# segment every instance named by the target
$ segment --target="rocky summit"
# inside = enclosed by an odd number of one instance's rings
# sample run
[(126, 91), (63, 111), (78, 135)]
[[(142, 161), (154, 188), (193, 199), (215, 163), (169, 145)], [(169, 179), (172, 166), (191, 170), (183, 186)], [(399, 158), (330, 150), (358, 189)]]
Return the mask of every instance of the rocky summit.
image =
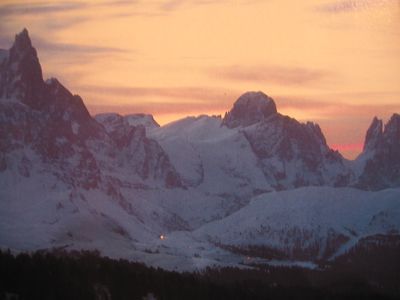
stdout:
[(226, 114), (223, 120), (223, 125), (224, 125), (230, 128), (235, 128), (240, 126), (244, 127), (252, 125), (260, 121), (264, 120), (277, 112), (276, 106), (274, 100), (262, 92), (247, 92), (240, 96), (234, 104), (232, 109)]

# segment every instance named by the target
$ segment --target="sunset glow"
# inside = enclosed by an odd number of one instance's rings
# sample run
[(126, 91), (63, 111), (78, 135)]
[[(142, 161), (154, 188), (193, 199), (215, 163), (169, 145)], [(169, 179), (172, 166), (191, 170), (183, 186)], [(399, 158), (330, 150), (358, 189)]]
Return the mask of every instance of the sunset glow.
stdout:
[(250, 90), (261, 90), (276, 100), (278, 111), (302, 121), (310, 120), (319, 123), (330, 145), (349, 158), (354, 158), (361, 151), (365, 132), (374, 116), (387, 120), (393, 112), (400, 112), (400, 0), (299, 0), (227, 0), (218, 1), (208, 0), (130, 1), (126, 0), (67, 1), (31, 1), (2, 1), (0, 5), (0, 48), (9, 48), (16, 33), (26, 27), (38, 52), (45, 78), (56, 77), (75, 94), (81, 95), (92, 114), (111, 111), (123, 114), (141, 112), (152, 114), (161, 125), (188, 115), (223, 115), (243, 92)]

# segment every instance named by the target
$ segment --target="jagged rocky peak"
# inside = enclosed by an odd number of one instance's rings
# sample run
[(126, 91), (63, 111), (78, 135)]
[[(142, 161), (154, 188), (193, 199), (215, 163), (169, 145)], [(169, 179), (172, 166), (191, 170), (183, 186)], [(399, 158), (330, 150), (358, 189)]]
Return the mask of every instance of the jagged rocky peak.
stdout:
[(36, 49), (32, 45), (28, 32), (25, 28), (22, 32), (16, 35), (15, 40), (0, 66), (0, 98), (11, 99), (15, 101), (21, 102), (33, 109), (48, 113), (51, 118), (55, 120), (72, 121), (72, 119), (79, 122), (91, 121), (90, 116), (80, 96), (74, 95), (55, 78), (51, 78), (45, 81), (43, 80), (42, 69), (38, 58)]
[(79, 95), (74, 95), (55, 78), (51, 78), (45, 81), (45, 85), (46, 87), (45, 94), (42, 101), (43, 105), (43, 111), (47, 111), (51, 114), (53, 118), (61, 117), (65, 121), (69, 120), (70, 121), (85, 122), (89, 121), (91, 123), (91, 127), (98, 127), (97, 123), (92, 119), (82, 99)]
[(152, 114), (137, 113), (135, 114), (124, 115), (124, 119), (127, 121), (129, 125), (134, 126), (142, 125), (147, 129), (151, 129), (160, 127), (160, 126), (155, 120)]
[(144, 126), (139, 125), (137, 126), (132, 126), (126, 121), (124, 117), (116, 113), (103, 113), (95, 116), (95, 119), (98, 123), (102, 124), (106, 131), (114, 141), (118, 147), (122, 148), (128, 146), (132, 141), (132, 139), (139, 139), (141, 140), (146, 138), (146, 134)]
[(393, 142), (397, 141), (399, 144), (400, 140), (400, 114), (394, 113), (388, 122), (385, 127), (384, 135), (386, 139), (390, 139), (394, 141)]
[(26, 50), (31, 51), (29, 50), (33, 49), (31, 41), (29, 35), (28, 31), (25, 27), (20, 33), (16, 35), (15, 40), (14, 47), (17, 51), (21, 52)]
[(182, 183), (179, 175), (170, 161), (168, 156), (157, 142), (147, 137), (145, 126), (141, 124), (131, 125), (125, 117), (115, 113), (103, 113), (95, 116), (96, 121), (101, 124), (114, 142), (116, 148), (126, 153), (129, 158), (125, 163), (133, 170), (144, 179), (150, 179), (163, 180), (166, 187), (171, 188), (178, 187), (182, 187)]
[(387, 188), (400, 186), (400, 114), (394, 114), (383, 128), (382, 121), (375, 118), (367, 132), (363, 153), (357, 159), (359, 163), (363, 165), (363, 170), (356, 185), (364, 189), (377, 190)]
[(377, 146), (382, 138), (383, 132), (383, 122), (376, 117), (375, 117), (372, 122), (366, 134), (364, 146), (364, 151), (371, 150), (377, 147)]
[(26, 104), (32, 107), (36, 108), (40, 106), (43, 99), (44, 82), (43, 81), (42, 70), (37, 55), (36, 49), (33, 47), (27, 30), (25, 28), (21, 33), (17, 34), (13, 46), (10, 48), (8, 57), (3, 62), (1, 65), (0, 74), (0, 97), (8, 99), (15, 98), (19, 99)]
[(321, 141), (323, 145), (326, 145), (326, 140), (324, 134), (323, 134), (321, 129), (319, 125), (316, 123), (308, 121), (306, 124), (306, 126), (317, 138), (317, 139)]
[(383, 121), (375, 117), (372, 122), (366, 134), (364, 146), (364, 152), (366, 151), (375, 150), (383, 146), (388, 143), (392, 144), (400, 141), (400, 115), (396, 113), (392, 115), (392, 116), (388, 122), (383, 127)]
[(222, 124), (230, 128), (235, 128), (241, 126), (245, 127), (252, 125), (261, 121), (272, 115), (277, 113), (276, 106), (274, 100), (259, 90), (258, 92), (247, 92), (240, 96), (234, 104), (233, 107), (225, 116)]
[(160, 127), (160, 126), (154, 119), (152, 115), (139, 113), (137, 114), (131, 114), (123, 116), (117, 113), (102, 113), (95, 116), (96, 121), (102, 124), (109, 133), (115, 130), (119, 127), (143, 127), (148, 130), (148, 129), (152, 129)]

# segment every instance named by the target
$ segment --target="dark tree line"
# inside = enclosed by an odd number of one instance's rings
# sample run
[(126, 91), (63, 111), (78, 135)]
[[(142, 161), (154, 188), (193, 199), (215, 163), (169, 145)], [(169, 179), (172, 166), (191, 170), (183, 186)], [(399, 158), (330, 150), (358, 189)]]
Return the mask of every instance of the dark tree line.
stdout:
[[(378, 299), (395, 299), (400, 297), (398, 251), (386, 250), (382, 254), (382, 248), (371, 248), (360, 255), (349, 253), (338, 261), (319, 270), (313, 270), (291, 267), (258, 266), (253, 269), (228, 268), (208, 269), (200, 273), (184, 273), (170, 272), (121, 259), (115, 260), (100, 256), (98, 252), (80, 251), (82, 252), (44, 251), (29, 254), (23, 253), (15, 256), (9, 252), (0, 252), (0, 299), (147, 299), (151, 294), (156, 299)], [(377, 264), (373, 263), (369, 269), (367, 262), (378, 254), (392, 260), (391, 262), (382, 258)]]

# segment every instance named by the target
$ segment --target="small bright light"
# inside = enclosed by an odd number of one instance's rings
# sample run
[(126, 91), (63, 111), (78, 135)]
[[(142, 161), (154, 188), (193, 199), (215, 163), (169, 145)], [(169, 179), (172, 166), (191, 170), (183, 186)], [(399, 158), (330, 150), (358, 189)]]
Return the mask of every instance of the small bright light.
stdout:
[(160, 235), (160, 239), (163, 240), (165, 239), (165, 236), (164, 235)]

